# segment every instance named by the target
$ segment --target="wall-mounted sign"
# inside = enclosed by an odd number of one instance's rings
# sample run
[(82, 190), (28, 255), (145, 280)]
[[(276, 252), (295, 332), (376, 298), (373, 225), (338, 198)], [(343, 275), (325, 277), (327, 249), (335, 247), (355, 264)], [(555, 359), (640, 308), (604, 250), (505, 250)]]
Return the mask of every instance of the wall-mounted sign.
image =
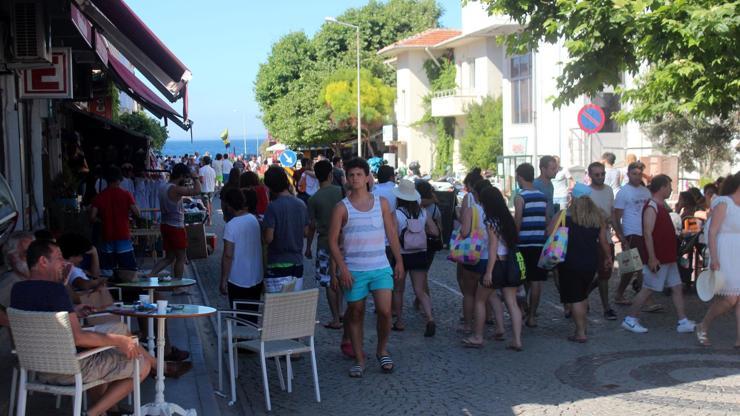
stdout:
[(52, 48), (51, 56), (52, 62), (50, 67), (35, 68), (22, 70), (20, 75), (21, 79), (20, 98), (34, 99), (37, 98), (73, 98), (72, 55), (71, 48)]
[(507, 155), (522, 155), (526, 154), (527, 148), (527, 137), (518, 137), (516, 138), (512, 138), (509, 140), (510, 144), (510, 150)]
[(592, 134), (600, 131), (603, 127), (606, 120), (605, 114), (601, 107), (594, 104), (588, 104), (581, 108), (578, 114), (578, 124), (583, 131), (589, 134)]
[(392, 125), (384, 125), (382, 131), (384, 144), (388, 145), (392, 143), (395, 139), (394, 138), (394, 126)]

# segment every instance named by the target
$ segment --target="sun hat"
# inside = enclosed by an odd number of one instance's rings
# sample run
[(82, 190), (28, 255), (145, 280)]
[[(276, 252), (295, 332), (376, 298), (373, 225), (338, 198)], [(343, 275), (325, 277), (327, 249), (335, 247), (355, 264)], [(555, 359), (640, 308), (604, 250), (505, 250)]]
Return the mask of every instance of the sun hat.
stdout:
[(572, 196), (574, 199), (586, 196), (590, 196), (592, 192), (591, 188), (588, 186), (580, 182), (575, 184), (571, 192)]
[(420, 200), (420, 194), (416, 191), (415, 187), (414, 182), (406, 179), (402, 179), (397, 186), (393, 189), (393, 193), (397, 198), (408, 201), (416, 201)]
[(724, 286), (725, 281), (723, 273), (720, 271), (714, 271), (710, 269), (706, 269), (701, 273), (696, 282), (696, 287), (698, 296), (701, 300), (706, 302), (711, 300), (715, 294), (721, 290)]

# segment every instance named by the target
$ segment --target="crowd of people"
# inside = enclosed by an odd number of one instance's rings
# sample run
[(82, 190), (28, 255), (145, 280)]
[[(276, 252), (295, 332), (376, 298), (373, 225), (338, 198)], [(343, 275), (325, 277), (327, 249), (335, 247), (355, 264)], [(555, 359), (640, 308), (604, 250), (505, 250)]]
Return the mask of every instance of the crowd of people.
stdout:
[[(674, 189), (672, 179), (665, 175), (647, 176), (643, 163), (633, 159), (623, 171), (615, 167), (615, 155), (608, 153), (588, 166), (586, 179), (576, 181), (552, 155), (539, 159), (539, 176), (529, 162), (517, 166), (512, 213), (502, 192), (482, 176), (480, 169), (474, 169), (463, 179), (463, 197), (455, 212), (453, 240), (475, 242), (462, 247), (464, 261), (450, 255), (457, 263), (457, 279), (462, 297), (460, 328), (464, 347), (479, 348), (484, 345), (486, 324), (494, 324), (494, 341), (506, 340), (505, 307), (510, 321), (509, 351), (524, 351), (522, 327), (537, 328), (543, 286), (549, 277), (555, 281), (567, 319), (571, 318), (575, 326), (568, 341), (587, 343), (588, 296), (597, 288), (605, 320), (619, 319), (611, 303), (629, 305), (620, 327), (634, 333), (649, 332), (640, 313), (661, 308), (652, 295), (670, 288), (678, 333), (695, 333), (701, 345), (710, 345), (709, 330), (715, 318), (733, 309), (738, 325), (736, 348), (740, 348), (740, 268), (733, 254), (740, 248), (740, 171), (699, 189), (682, 191), (673, 210), (667, 203)], [(219, 290), (231, 301), (260, 299), (263, 294), (304, 288), (304, 259), (312, 260), (316, 283), (325, 290), (331, 317), (324, 327), (342, 331), (340, 351), (355, 360), (348, 375), (362, 378), (367, 367), (363, 332), (367, 298), (372, 295), (377, 329), (376, 359), (382, 372), (393, 372), (396, 365), (387, 346), (391, 331), (406, 331), (404, 300), (407, 275), (414, 292), (414, 305), (426, 318), (422, 336), (435, 337), (437, 326), (427, 273), (445, 245), (442, 213), (432, 185), (414, 172), (400, 179), (393, 167), (359, 159), (303, 158), (300, 169), (289, 169), (256, 159), (232, 161), (219, 154), (212, 160), (209, 155), (160, 160), (169, 175), (159, 183), (156, 194), (164, 256), (146, 275), (151, 277), (171, 266), (174, 279), (182, 278), (187, 257), (183, 199), (200, 199), (212, 218), (212, 198), (218, 193), (225, 223)], [(113, 165), (104, 171), (105, 184), (91, 202), (90, 217), (101, 228), (95, 244), (79, 234), (37, 237), (25, 232), (14, 233), (3, 249), (10, 272), (0, 283), (0, 305), (42, 311), (69, 311), (74, 322), (92, 310), (75, 291), (102, 291), (108, 277), (130, 281), (139, 275), (131, 241), (130, 220), (142, 216), (135, 194), (128, 190), (123, 170)], [(78, 347), (113, 345), (112, 358), (90, 364), (90, 373), (105, 373), (111, 383), (100, 391), (88, 414), (100, 414), (131, 389), (128, 357), (141, 356), (144, 377), (154, 360), (119, 328), (79, 337), (78, 326), (73, 326)], [(696, 325), (685, 312), (679, 236), (703, 231), (709, 251), (709, 269), (723, 273), (723, 283), (703, 320)], [(636, 249), (644, 266), (633, 273), (621, 273), (613, 301), (609, 294), (617, 243), (621, 252)], [(554, 233), (567, 233), (566, 255), (553, 265), (543, 260)], [(168, 370), (177, 375), (190, 367), (178, 366), (189, 354), (173, 347), (168, 352)], [(630, 301), (624, 293), (631, 282), (637, 292)], [(9, 325), (3, 311), (0, 324)]]
[[(552, 276), (558, 288), (566, 316), (575, 322), (570, 342), (587, 343), (588, 296), (597, 288), (605, 320), (619, 319), (612, 303), (629, 306), (620, 325), (633, 333), (648, 332), (639, 318), (641, 313), (659, 311), (663, 306), (653, 300), (652, 293), (670, 290), (676, 316), (676, 332), (695, 333), (702, 344), (709, 345), (706, 329), (716, 316), (738, 306), (736, 289), (727, 283), (704, 321), (698, 325), (687, 317), (684, 306), (684, 280), (679, 269), (679, 239), (694, 223), (683, 219), (708, 218), (717, 203), (716, 195), (736, 195), (740, 175), (729, 175), (724, 182), (682, 192), (677, 205), (672, 209), (666, 204), (673, 190), (672, 179), (665, 175), (648, 176), (644, 165), (635, 158), (623, 169), (615, 168), (615, 155), (607, 152), (600, 161), (589, 164), (586, 177), (578, 182), (561, 167), (557, 157), (545, 156), (539, 160), (539, 176), (531, 164), (525, 163), (516, 168), (517, 187), (512, 214), (502, 193), (475, 168), (465, 177), (462, 202), (455, 212), (455, 227), (461, 237), (475, 236), (479, 261), (458, 264), (457, 277), (463, 297), (461, 315), (462, 344), (467, 347), (483, 347), (486, 322), (495, 325), (494, 340), (505, 340), (504, 307), (508, 310), (511, 332), (509, 349), (522, 352), (522, 325), (535, 329), (544, 283)], [(231, 299), (258, 299), (263, 293), (303, 287), (303, 257), (314, 260), (316, 282), (324, 288), (332, 319), (324, 326), (342, 330), (341, 352), (357, 361), (348, 374), (361, 378), (367, 365), (362, 341), (366, 298), (372, 295), (378, 331), (376, 357), (383, 371), (392, 372), (395, 364), (387, 347), (390, 331), (405, 331), (404, 294), (408, 275), (414, 294), (414, 305), (425, 316), (424, 336), (433, 337), (437, 331), (427, 273), (443, 244), (441, 214), (431, 183), (418, 177), (397, 178), (391, 165), (372, 166), (362, 159), (347, 160), (343, 165), (321, 158), (303, 160), (301, 169), (289, 175), (280, 166), (269, 166), (261, 184), (258, 176), (241, 172), (242, 182), (225, 185), (221, 195), (225, 218), (245, 216), (245, 220), (226, 224), (221, 290)], [(549, 236), (561, 226), (568, 230), (567, 252), (574, 253), (552, 268), (543, 267), (541, 257)], [(636, 248), (644, 267), (635, 273), (614, 273), (615, 244), (623, 251)], [(232, 262), (248, 256), (265, 264), (243, 263), (236, 273)], [(619, 281), (613, 301), (609, 293), (609, 279), (616, 274)], [(232, 229), (249, 223), (249, 237)], [(631, 282), (637, 294), (628, 301), (625, 292)], [(266, 200), (266, 209), (259, 212), (254, 208), (257, 200)], [(255, 256), (264, 243), (266, 257)], [(721, 260), (712, 254), (713, 270)], [(709, 240), (717, 237), (709, 229), (705, 228)]]

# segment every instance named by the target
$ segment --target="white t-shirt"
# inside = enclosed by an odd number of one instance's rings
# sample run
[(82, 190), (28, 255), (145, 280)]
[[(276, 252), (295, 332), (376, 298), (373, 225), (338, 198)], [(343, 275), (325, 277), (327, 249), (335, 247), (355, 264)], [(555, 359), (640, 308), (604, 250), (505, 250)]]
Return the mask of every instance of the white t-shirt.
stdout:
[(223, 162), (223, 174), (229, 174), (231, 170), (233, 167), (233, 163), (228, 159), (223, 159), (222, 164)]
[(89, 279), (83, 270), (75, 266), (72, 266), (69, 273), (67, 281), (67, 285), (71, 286), (75, 280), (79, 278), (85, 280), (89, 280)]
[(620, 189), (616, 196), (614, 204), (614, 208), (623, 210), (622, 221), (622, 229), (625, 236), (634, 235), (642, 236), (642, 214), (645, 203), (652, 198), (648, 189), (643, 186), (636, 187), (628, 183)]
[(391, 210), (395, 210), (397, 205), (397, 199), (393, 191), (395, 187), (394, 183), (389, 181), (384, 183), (377, 183), (372, 191), (373, 195), (380, 197), (384, 197), (388, 202)]
[(202, 178), (202, 186), (201, 190), (203, 193), (214, 192), (215, 190), (215, 182), (216, 172), (212, 167), (208, 165), (203, 165), (199, 170), (199, 174)]
[(316, 193), (320, 187), (320, 184), (318, 179), (314, 176), (312, 176), (307, 174), (305, 175), (306, 187), (306, 193), (310, 196)]
[(611, 186), (606, 185), (601, 189), (597, 189), (591, 185), (591, 193), (590, 197), (595, 204), (603, 211), (607, 218), (611, 218), (613, 207), (614, 209), (614, 196)]
[(608, 166), (605, 170), (605, 185), (608, 185), (613, 191), (614, 196), (618, 192), (622, 185), (621, 182), (621, 173), (620, 169), (614, 167), (608, 168)]
[(223, 161), (221, 160), (216, 160), (212, 161), (211, 165), (214, 170), (216, 174), (216, 176), (221, 176), (223, 173)]
[(552, 182), (554, 191), (553, 196), (555, 199), (560, 198), (566, 198), (568, 194), (569, 180), (572, 179), (572, 175), (568, 169), (563, 169), (561, 168), (556, 175), (551, 181)]
[(263, 277), (261, 234), (259, 222), (253, 214), (246, 214), (232, 218), (225, 226), (224, 233), (224, 240), (234, 244), (234, 253), (233, 260), (229, 276), (229, 282), (237, 286), (244, 288), (252, 287), (260, 283)]
[[(407, 227), (408, 219), (406, 215), (400, 209), (396, 209), (395, 212), (397, 223), (397, 232), (400, 237), (402, 231)], [(418, 218), (420, 219), (422, 223), (426, 222), (427, 215), (425, 209), (421, 209), (420, 214)], [(408, 251), (401, 248), (401, 253), (406, 254), (419, 252), (421, 250)]]

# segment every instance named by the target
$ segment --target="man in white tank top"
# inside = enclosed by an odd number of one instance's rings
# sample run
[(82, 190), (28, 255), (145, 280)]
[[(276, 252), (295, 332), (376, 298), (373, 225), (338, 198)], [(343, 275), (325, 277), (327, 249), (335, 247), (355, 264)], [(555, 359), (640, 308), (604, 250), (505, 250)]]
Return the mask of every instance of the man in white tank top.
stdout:
[[(391, 304), (393, 285), (393, 279), (400, 279), (404, 274), (402, 258), (392, 210), (386, 200), (373, 195), (368, 190), (369, 166), (364, 159), (355, 159), (345, 164), (347, 182), (350, 187), (349, 196), (337, 205), (332, 216), (329, 233), (329, 246), (331, 255), (339, 270), (338, 283), (335, 277), (332, 282), (333, 286), (342, 285), (348, 305), (345, 320), (354, 352), (356, 363), (350, 370), (349, 377), (362, 377), (365, 369), (365, 357), (363, 351), (363, 327), (365, 308), (365, 298), (372, 292), (376, 309), (378, 341), (376, 355), (382, 371), (388, 374), (394, 370), (394, 364), (387, 350), (387, 346), (391, 325)], [(387, 237), (395, 262), (395, 270), (391, 270), (385, 252), (385, 241)], [(340, 233), (343, 242), (340, 248)]]

